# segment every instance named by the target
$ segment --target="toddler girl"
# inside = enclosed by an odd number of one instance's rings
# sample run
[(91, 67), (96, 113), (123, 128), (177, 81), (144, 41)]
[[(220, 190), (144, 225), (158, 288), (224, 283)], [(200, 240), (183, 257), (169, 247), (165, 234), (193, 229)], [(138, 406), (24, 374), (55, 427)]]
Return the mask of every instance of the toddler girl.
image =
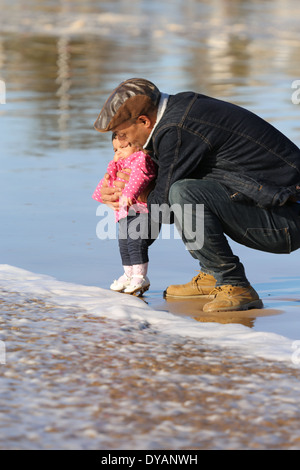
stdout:
[[(148, 249), (158, 235), (159, 229), (156, 228), (155, 238), (151, 238), (151, 218), (148, 211), (146, 203), (139, 202), (137, 199), (140, 194), (156, 176), (156, 167), (151, 158), (141, 148), (135, 147), (128, 143), (124, 148), (114, 133), (112, 139), (115, 153), (114, 158), (109, 164), (107, 170), (109, 176), (108, 185), (113, 187), (116, 180), (124, 181), (117, 177), (117, 172), (127, 169), (131, 170), (129, 182), (125, 182), (126, 184), (119, 202), (119, 210), (115, 211), (116, 219), (119, 223), (119, 248), (124, 270), (124, 274), (111, 284), (110, 289), (118, 292), (122, 292), (130, 294), (142, 294), (150, 288), (150, 282), (147, 276), (149, 258), (148, 257)], [(101, 189), (105, 179), (102, 179), (98, 185), (92, 197), (96, 200), (102, 203), (101, 194)]]

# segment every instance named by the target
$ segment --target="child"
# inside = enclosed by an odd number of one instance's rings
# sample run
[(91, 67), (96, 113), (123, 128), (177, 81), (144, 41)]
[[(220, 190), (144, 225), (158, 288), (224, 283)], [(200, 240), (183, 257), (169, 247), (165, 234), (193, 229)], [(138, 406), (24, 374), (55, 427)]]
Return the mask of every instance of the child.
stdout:
[[(113, 186), (116, 180), (122, 180), (117, 177), (117, 172), (127, 169), (131, 169), (129, 182), (127, 182), (121, 196), (119, 210), (115, 211), (116, 219), (119, 223), (119, 248), (124, 269), (124, 274), (111, 284), (110, 289), (119, 292), (131, 294), (143, 293), (150, 288), (150, 282), (147, 276), (148, 264), (148, 249), (155, 239), (151, 238), (150, 233), (151, 219), (149, 215), (146, 203), (139, 202), (137, 199), (140, 194), (156, 176), (156, 167), (149, 155), (145, 154), (141, 148), (135, 147), (128, 143), (127, 146), (123, 147), (114, 132), (112, 138), (115, 153), (114, 158), (109, 164), (107, 170), (109, 176), (108, 185)], [(101, 190), (104, 180), (103, 178), (98, 185), (92, 197), (97, 201), (102, 202), (101, 195)], [(137, 229), (138, 225), (140, 229), (137, 237)], [(155, 235), (158, 235), (159, 229)]]

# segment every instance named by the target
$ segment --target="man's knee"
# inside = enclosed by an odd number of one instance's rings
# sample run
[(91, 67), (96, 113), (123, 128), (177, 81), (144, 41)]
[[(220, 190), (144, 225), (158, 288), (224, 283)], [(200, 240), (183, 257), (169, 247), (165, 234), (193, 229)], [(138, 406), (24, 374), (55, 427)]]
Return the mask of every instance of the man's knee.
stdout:
[(186, 179), (175, 182), (171, 187), (169, 193), (169, 200), (170, 204), (192, 204), (196, 203), (201, 204), (205, 204), (205, 202), (211, 198), (215, 191), (214, 185), (219, 183), (217, 183), (210, 181), (195, 179)]
[(173, 183), (171, 187), (170, 186), (169, 197), (169, 201), (171, 205), (176, 204), (180, 204), (182, 203), (185, 192), (186, 187), (185, 182), (185, 180), (180, 180), (174, 183)]

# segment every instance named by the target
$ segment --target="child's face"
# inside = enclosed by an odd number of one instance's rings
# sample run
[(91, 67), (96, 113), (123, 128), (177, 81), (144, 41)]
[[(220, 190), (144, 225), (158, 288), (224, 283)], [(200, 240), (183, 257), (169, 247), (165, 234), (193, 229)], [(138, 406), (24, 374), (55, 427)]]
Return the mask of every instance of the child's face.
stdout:
[(115, 154), (114, 156), (114, 160), (117, 161), (121, 158), (121, 159), (125, 159), (126, 158), (135, 152), (136, 152), (141, 149), (134, 147), (129, 143), (120, 142), (118, 138), (114, 138), (113, 141), (113, 146)]

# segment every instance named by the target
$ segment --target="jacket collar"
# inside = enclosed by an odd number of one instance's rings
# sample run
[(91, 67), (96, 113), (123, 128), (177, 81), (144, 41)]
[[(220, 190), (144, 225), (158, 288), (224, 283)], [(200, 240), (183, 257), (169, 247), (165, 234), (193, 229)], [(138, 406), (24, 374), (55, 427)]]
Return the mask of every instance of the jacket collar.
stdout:
[(148, 138), (148, 139), (143, 148), (146, 149), (150, 142), (155, 129), (162, 117), (166, 109), (168, 103), (169, 95), (165, 93), (161, 93), (161, 96), (160, 101), (158, 107), (157, 117), (156, 122)]

